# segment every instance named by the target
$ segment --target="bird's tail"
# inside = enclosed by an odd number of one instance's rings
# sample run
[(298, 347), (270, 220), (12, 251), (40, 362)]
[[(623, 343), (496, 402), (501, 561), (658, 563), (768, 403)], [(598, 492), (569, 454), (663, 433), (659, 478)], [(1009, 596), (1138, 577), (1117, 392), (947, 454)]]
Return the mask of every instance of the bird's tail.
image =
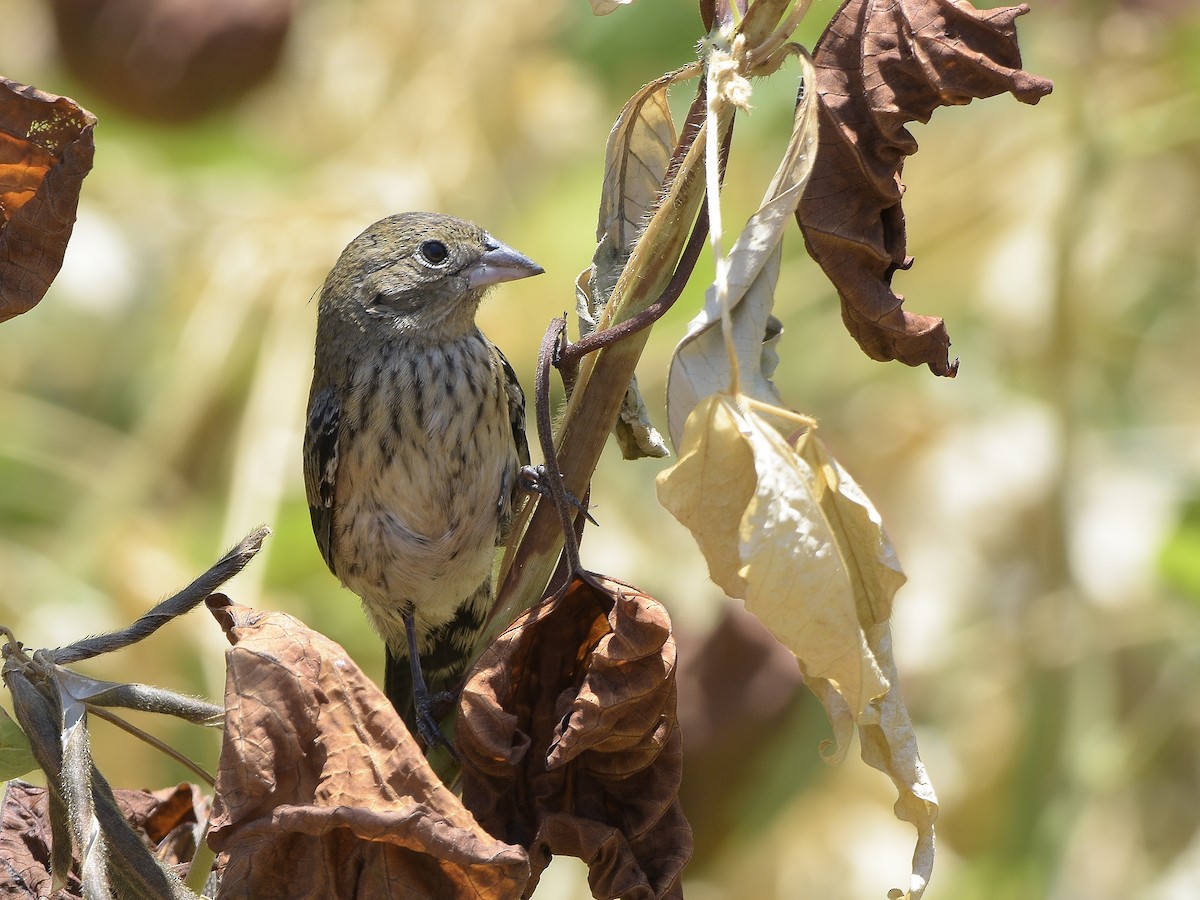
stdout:
[[(440, 695), (456, 695), (459, 688), (477, 636), (492, 605), (492, 588), (490, 579), (480, 585), (458, 608), (454, 616), (446, 623), (418, 636), (421, 669), (430, 698), (437, 704)], [(385, 693), (411, 733), (417, 734), (413, 679), (406, 646), (394, 647), (389, 645), (386, 652), (385, 673)]]

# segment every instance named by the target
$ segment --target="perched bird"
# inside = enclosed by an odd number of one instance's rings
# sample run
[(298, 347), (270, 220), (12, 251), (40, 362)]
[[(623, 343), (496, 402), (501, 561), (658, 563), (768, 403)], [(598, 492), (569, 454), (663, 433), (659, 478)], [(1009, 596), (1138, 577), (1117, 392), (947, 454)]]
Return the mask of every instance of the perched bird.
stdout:
[(519, 496), (521, 470), (529, 464), (523, 392), (507, 359), (476, 327), (475, 313), (489, 286), (542, 273), (543, 268), (470, 222), (440, 214), (416, 212), (390, 216), (369, 227), (346, 247), (324, 283), (319, 302), (315, 362), (303, 451), (306, 489), (316, 541), (332, 573), (357, 596), (388, 647), (384, 689), (412, 731), (418, 731), (427, 745), (441, 739), (431, 707), (430, 697), (454, 688), (464, 672), (473, 641), (492, 605), (492, 568), (496, 546), (503, 542)]

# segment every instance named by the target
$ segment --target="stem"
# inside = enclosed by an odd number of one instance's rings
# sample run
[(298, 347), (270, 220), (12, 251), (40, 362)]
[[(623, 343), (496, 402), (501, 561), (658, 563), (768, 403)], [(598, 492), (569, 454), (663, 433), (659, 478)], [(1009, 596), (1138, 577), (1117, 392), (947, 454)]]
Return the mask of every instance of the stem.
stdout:
[(582, 571), (573, 518), (571, 514), (554, 443), (549, 396), (549, 374), (556, 350), (561, 344), (566, 326), (565, 318), (560, 317), (552, 320), (543, 338), (539, 353), (535, 384), (535, 414), (539, 440), (542, 449), (548, 490), (561, 524), (569, 572), (573, 577)]
[(728, 281), (729, 261), (724, 254), (722, 246), (723, 228), (720, 204), (721, 165), (717, 139), (717, 123), (723, 103), (721, 97), (713, 60), (718, 52), (715, 48), (710, 54), (706, 75), (708, 99), (706, 109), (707, 128), (705, 154), (705, 172), (707, 184), (706, 206), (708, 211), (710, 240), (715, 260), (715, 275), (714, 286), (721, 314), (723, 340), (730, 368), (730, 392), (735, 395), (740, 394), (740, 368), (733, 336), (732, 318), (729, 306), (729, 288)]
[(740, 402), (750, 408), (774, 416), (789, 420), (805, 428), (815, 429), (819, 426), (816, 419), (798, 412), (760, 401), (748, 395), (740, 395)]
[(198, 895), (202, 895), (215, 861), (215, 853), (207, 843), (207, 834), (210, 824), (206, 822), (197, 839), (196, 847), (189, 865), (188, 873), (184, 882), (186, 886)]
[[(605, 330), (635, 317), (659, 299), (674, 278), (703, 202), (702, 153), (695, 140), (703, 135), (706, 91), (702, 87), (693, 103), (665, 179), (663, 195), (620, 276), (596, 329)], [(649, 333), (644, 327), (583, 357), (555, 442), (563, 489), (578, 497), (584, 496), (626, 392)], [(524, 509), (513, 530), (514, 539), (501, 565), (497, 602), (476, 646), (476, 654), (519, 614), (541, 598), (559, 560), (564, 539), (561, 519), (551, 505), (536, 496)]]
[(189, 769), (211, 787), (215, 785), (215, 777), (201, 766), (167, 744), (157, 738), (111, 712), (106, 708), (87, 703), (84, 705), (89, 713), (109, 722), (161, 751)]
[(561, 352), (559, 367), (573, 371), (583, 356), (624, 339), (653, 324), (671, 308), (686, 286), (702, 251), (708, 229), (708, 210), (702, 207), (674, 274), (661, 295), (643, 311), (617, 325), (593, 332), (566, 346)]

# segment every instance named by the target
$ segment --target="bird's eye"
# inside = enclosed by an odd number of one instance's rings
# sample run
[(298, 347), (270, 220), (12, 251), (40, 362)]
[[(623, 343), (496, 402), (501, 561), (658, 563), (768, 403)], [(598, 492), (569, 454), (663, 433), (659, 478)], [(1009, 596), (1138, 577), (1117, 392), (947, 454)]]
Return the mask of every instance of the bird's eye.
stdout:
[(439, 265), (445, 262), (449, 255), (448, 249), (443, 242), (436, 240), (427, 240), (422, 243), (419, 248), (419, 252), (425, 261), (433, 265)]

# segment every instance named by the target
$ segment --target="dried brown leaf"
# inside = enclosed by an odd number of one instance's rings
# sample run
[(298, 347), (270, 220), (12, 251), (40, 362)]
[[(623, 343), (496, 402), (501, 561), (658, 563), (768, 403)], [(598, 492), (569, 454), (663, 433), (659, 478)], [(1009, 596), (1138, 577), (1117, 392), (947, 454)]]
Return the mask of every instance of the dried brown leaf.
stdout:
[(554, 853), (577, 856), (589, 864), (591, 889), (596, 897), (652, 898), (681, 896), (680, 874), (691, 852), (691, 832), (677, 800), (683, 752), (676, 718), (675, 649), (667, 613), (655, 600), (622, 583), (600, 578), (598, 587), (577, 579), (568, 589), (529, 611), (496, 641), (473, 670), (462, 696), (458, 733), (459, 749), (464, 758), (463, 799), (485, 828), (500, 838), (528, 846), (534, 874), (529, 892)]
[[(52, 841), (50, 819), (51, 794), (49, 789), (14, 780), (8, 783), (0, 810), (0, 898), (46, 897), (54, 900), (83, 897), (77, 866), (73, 867), (62, 890), (52, 890), (51, 861)], [(189, 851), (181, 833), (192, 834), (197, 822), (203, 821), (207, 814), (208, 801), (196, 785), (182, 784), (156, 792), (119, 789), (113, 792), (117, 806), (128, 822), (162, 862), (175, 866), (181, 875), (181, 864), (190, 860), (194, 842)]]
[(155, 849), (155, 855), (160, 861), (174, 865), (190, 862), (195, 850), (196, 825), (207, 822), (211, 804), (198, 785), (181, 783), (175, 787), (152, 792), (118, 790), (114, 791), (118, 805), (134, 829), (144, 835)]
[(15, 900), (33, 897), (67, 900), (81, 896), (78, 872), (72, 872), (65, 887), (59, 890), (52, 889), (51, 858), (50, 794), (49, 789), (14, 780), (7, 783), (0, 809), (0, 899)]
[(92, 167), (94, 116), (69, 99), (47, 93), (0, 77), (0, 323), (29, 310), (40, 301), (59, 270), (73, 228), (81, 183)]
[(904, 126), (911, 121), (927, 122), (935, 109), (1008, 92), (1022, 102), (1034, 104), (1053, 89), (1050, 80), (1022, 71), (1014, 21), (1030, 9), (1027, 5), (979, 11), (964, 0), (847, 0), (815, 46), (816, 88), (820, 101), (820, 150), (797, 214), (809, 251), (839, 292), (844, 323), (867, 355), (876, 360), (898, 360), (912, 366), (927, 364), (935, 374), (953, 376), (958, 366), (948, 356), (950, 341), (942, 319), (905, 312), (902, 297), (891, 289), (894, 271), (908, 268), (901, 176), (904, 157), (916, 153), (917, 143)]
[(382, 692), (369, 681), (339, 646), (283, 614), (258, 612), (217, 596), (207, 602), (234, 646), (227, 653), (226, 725), (209, 842), (228, 858), (219, 896), (269, 898), (385, 896), (503, 898), (520, 896), (530, 867), (523, 849), (499, 842), (483, 831), (454, 795), (441, 784)]

